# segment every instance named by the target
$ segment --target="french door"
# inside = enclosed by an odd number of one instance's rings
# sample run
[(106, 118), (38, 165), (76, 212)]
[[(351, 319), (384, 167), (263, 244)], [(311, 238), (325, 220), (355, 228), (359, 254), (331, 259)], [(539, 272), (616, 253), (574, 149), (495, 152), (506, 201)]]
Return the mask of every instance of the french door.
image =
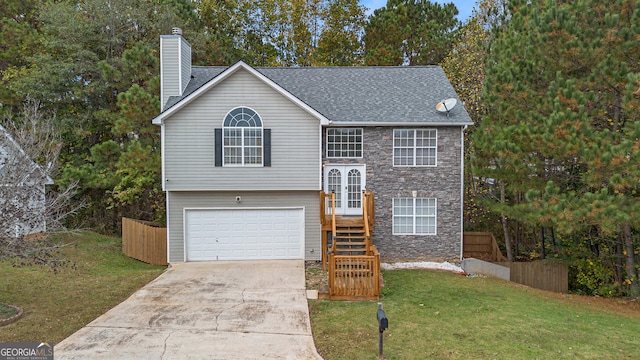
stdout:
[(366, 179), (365, 165), (326, 165), (324, 171), (324, 187), (326, 193), (335, 193), (336, 203), (336, 214), (343, 215), (362, 215), (362, 192), (365, 188), (366, 183)]

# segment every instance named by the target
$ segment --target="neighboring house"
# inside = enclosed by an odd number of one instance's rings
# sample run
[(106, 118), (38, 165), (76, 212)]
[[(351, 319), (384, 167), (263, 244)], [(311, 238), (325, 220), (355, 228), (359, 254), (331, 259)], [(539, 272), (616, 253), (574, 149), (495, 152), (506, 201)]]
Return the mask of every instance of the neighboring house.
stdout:
[(440, 66), (404, 67), (330, 67), (254, 68), (241, 61), (229, 67), (191, 67), (191, 47), (180, 34), (161, 36), (161, 112), (152, 122), (161, 126), (163, 187), (166, 192), (169, 262), (245, 259), (320, 259), (322, 251), (320, 216), (320, 191), (335, 192), (338, 198), (336, 213), (347, 216), (361, 214), (361, 196), (364, 189), (371, 190), (375, 197), (375, 224), (373, 239), (384, 261), (459, 260), (461, 256), (463, 213), (463, 150), (464, 128), (473, 123), (461, 103), (446, 114), (436, 111), (436, 105), (444, 99), (457, 97)]
[(46, 175), (42, 168), (35, 163), (24, 151), (5, 128), (0, 125), (0, 220), (2, 224), (0, 228), (0, 237), (25, 238), (37, 237), (46, 231), (45, 186), (53, 183), (52, 179)]

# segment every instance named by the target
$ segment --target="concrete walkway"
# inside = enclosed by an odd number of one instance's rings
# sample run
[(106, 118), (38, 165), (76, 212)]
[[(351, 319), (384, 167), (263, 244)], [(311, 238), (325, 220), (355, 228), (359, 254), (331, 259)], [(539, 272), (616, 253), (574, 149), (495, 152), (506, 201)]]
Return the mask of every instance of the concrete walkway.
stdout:
[(304, 261), (257, 261), (194, 263), (175, 263), (162, 275), (135, 293), (128, 299), (55, 346), (54, 355), (56, 360), (71, 359), (322, 359), (316, 352), (312, 336), (305, 289)]

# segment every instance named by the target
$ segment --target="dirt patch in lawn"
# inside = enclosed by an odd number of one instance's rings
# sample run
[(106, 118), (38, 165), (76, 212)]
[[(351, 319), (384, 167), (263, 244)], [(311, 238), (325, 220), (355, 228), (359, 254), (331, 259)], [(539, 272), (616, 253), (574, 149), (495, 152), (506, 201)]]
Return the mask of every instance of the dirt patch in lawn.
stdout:
[(306, 287), (307, 290), (317, 290), (321, 293), (328, 293), (328, 271), (323, 270), (322, 267), (321, 261), (305, 261)]

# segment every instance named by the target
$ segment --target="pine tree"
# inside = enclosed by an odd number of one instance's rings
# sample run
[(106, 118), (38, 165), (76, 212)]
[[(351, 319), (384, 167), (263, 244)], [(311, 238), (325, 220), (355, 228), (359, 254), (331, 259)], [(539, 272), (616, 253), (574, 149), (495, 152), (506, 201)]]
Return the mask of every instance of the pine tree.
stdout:
[[(637, 193), (640, 182), (640, 155), (638, 151), (640, 135), (637, 88), (640, 70), (638, 40), (640, 32), (640, 2), (636, 0), (618, 0), (605, 3), (593, 0), (567, 1), (509, 1), (509, 20), (504, 27), (496, 27), (487, 64), (487, 75), (483, 95), (490, 109), (474, 135), (477, 157), (487, 160), (481, 175), (495, 179), (505, 185), (510, 202), (495, 205), (493, 209), (508, 217), (517, 219), (537, 227), (552, 227), (567, 236), (579, 236), (595, 229), (601, 235), (625, 240), (628, 291), (638, 297), (637, 259), (639, 223)], [(526, 194), (522, 202), (516, 203), (516, 194)]]
[(375, 10), (365, 26), (365, 60), (367, 65), (432, 65), (437, 64), (447, 55), (456, 35), (455, 31), (460, 24), (455, 18), (459, 11), (452, 2), (444, 5), (426, 0), (389, 0), (385, 7)]

